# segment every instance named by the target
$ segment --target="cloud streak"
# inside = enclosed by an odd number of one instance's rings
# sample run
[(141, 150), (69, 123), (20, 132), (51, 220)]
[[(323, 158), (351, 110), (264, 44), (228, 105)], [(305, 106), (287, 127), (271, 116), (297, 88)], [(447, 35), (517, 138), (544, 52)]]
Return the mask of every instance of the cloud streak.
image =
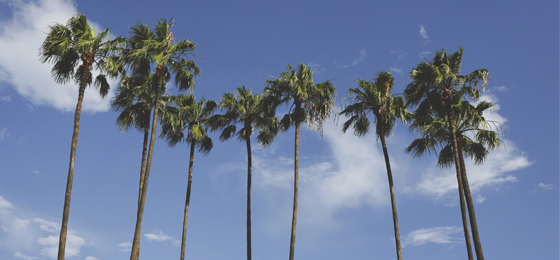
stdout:
[(352, 62), (348, 64), (344, 63), (335, 63), (336, 67), (343, 69), (356, 66), (360, 63), (364, 61), (367, 55), (366, 49), (364, 48), (359, 51), (359, 57), (355, 58)]
[(444, 226), (442, 227), (437, 227), (421, 229), (409, 232), (403, 239), (402, 245), (405, 247), (410, 245), (415, 246), (419, 246), (428, 243), (442, 244), (459, 243), (461, 242), (461, 238), (451, 236), (462, 231), (462, 227), (450, 226)]

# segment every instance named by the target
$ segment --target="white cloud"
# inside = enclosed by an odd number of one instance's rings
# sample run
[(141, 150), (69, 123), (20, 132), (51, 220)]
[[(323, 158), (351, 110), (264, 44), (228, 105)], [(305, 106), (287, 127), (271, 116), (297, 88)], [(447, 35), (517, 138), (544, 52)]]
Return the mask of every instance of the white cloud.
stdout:
[[(356, 208), (364, 205), (379, 206), (388, 204), (390, 200), (383, 156), (378, 147), (374, 136), (367, 136), (359, 139), (351, 133), (343, 134), (337, 125), (329, 123), (324, 126), (324, 138), (328, 143), (333, 154), (326, 159), (320, 158), (318, 162), (312, 163), (304, 167), (300, 166), (300, 182), (299, 196), (300, 212), (297, 217), (302, 224), (319, 228), (323, 228), (336, 225), (333, 219), (334, 214), (339, 210), (347, 208)], [(293, 185), (293, 159), (269, 155), (265, 152), (254, 155), (254, 181), (257, 187), (270, 193), (275, 192), (285, 194), (291, 194)], [(291, 198), (279, 194), (283, 201), (281, 207), (275, 202), (274, 211), (284, 207), (291, 208)], [(310, 158), (300, 158), (300, 165), (306, 165)], [(279, 214), (273, 213), (277, 219)], [(275, 218), (272, 222), (278, 222)]]
[(395, 66), (391, 66), (393, 67), (390, 67), (390, 72), (394, 74), (397, 74), (404, 75), (404, 72), (402, 68), (399, 68)]
[(540, 189), (545, 190), (549, 190), (553, 189), (553, 185), (551, 184), (549, 184), (539, 183), (538, 186)]
[(309, 62), (307, 65), (313, 72), (313, 74), (320, 74), (326, 72), (326, 68), (322, 67), (322, 65), (314, 63)]
[(33, 257), (25, 255), (19, 252), (17, 252), (13, 254), (14, 257), (27, 260), (40, 259), (37, 257)]
[[(69, 230), (67, 234), (66, 246), (65, 251), (65, 256), (68, 258), (76, 256), (79, 256), (80, 248), (86, 244), (85, 240), (81, 237), (79, 237), (76, 233), (71, 230)], [(50, 235), (46, 237), (39, 238), (38, 243), (44, 247), (41, 251), (41, 255), (51, 258), (56, 259), (57, 257), (59, 241), (59, 236)]]
[(9, 136), (10, 136), (10, 133), (8, 133), (7, 129), (8, 131), (7, 127), (5, 127), (1, 129), (0, 132), (0, 141), (2, 141)]
[(10, 202), (6, 200), (1, 196), (0, 197), (0, 210), (12, 208), (13, 206)]
[(417, 246), (422, 245), (426, 243), (447, 244), (452, 243), (457, 243), (461, 242), (461, 238), (450, 236), (462, 231), (462, 227), (448, 226), (444, 226), (442, 227), (436, 227), (416, 230), (412, 231), (403, 238), (403, 247), (410, 245)]
[(419, 26), (420, 28), (419, 32), (421, 37), (422, 38), (424, 39), (424, 43), (426, 44), (431, 41), (430, 40), (427, 32), (424, 26), (422, 25)]
[(160, 241), (166, 241), (172, 239), (172, 237), (166, 235), (160, 230), (155, 230), (151, 233), (145, 234), (145, 236), (148, 240), (153, 241), (151, 240)]
[[(48, 30), (48, 26), (57, 23), (65, 24), (69, 18), (78, 13), (74, 2), (70, 0), (48, 0), (28, 1), (9, 0), (5, 6), (11, 7), (12, 15), (11, 19), (0, 20), (0, 46), (11, 51), (0, 51), (0, 81), (4, 81), (12, 85), (17, 92), (35, 105), (47, 105), (63, 111), (73, 111), (76, 105), (78, 88), (73, 82), (63, 85), (55, 83), (51, 75), (52, 64), (40, 64), (38, 52)], [(87, 88), (85, 94), (83, 106), (84, 111), (96, 112), (108, 110), (110, 97), (102, 100), (93, 88)], [(94, 23), (90, 23), (98, 32), (103, 31)], [(28, 76), (31, 71), (33, 76)]]
[(339, 63), (335, 63), (335, 64), (338, 68), (342, 68), (342, 69), (351, 67), (355, 66), (364, 61), (367, 55), (366, 49), (364, 48), (359, 51), (359, 57), (355, 59), (350, 63), (349, 64)]
[[(39, 218), (27, 218), (17, 211), (17, 208), (13, 204), (1, 197), (0, 198), (0, 224), (4, 233), (0, 240), (0, 247), (4, 247), (17, 252), (25, 252), (37, 250), (42, 255), (51, 258), (56, 258), (57, 256), (60, 227), (58, 223)], [(85, 239), (79, 236), (72, 230), (68, 230), (66, 249), (66, 257), (79, 256), (80, 248), (86, 244)], [(20, 258), (26, 256), (20, 253)]]
[(180, 241), (174, 238), (163, 233), (163, 231), (159, 230), (155, 230), (150, 233), (144, 235), (148, 240), (153, 241), (161, 241), (159, 242), (169, 241), (173, 242), (173, 245), (176, 246), (180, 245)]
[(500, 92), (505, 92), (510, 91), (508, 90), (510, 89), (505, 86), (498, 86), (500, 87), (495, 87), (496, 90)]
[(117, 247), (120, 247), (121, 252), (129, 252), (131, 251), (132, 243), (130, 242), (125, 242), (117, 244)]
[(476, 203), (482, 204), (486, 199), (486, 197), (484, 197), (479, 194), (477, 194), (475, 200)]
[(6, 102), (10, 102), (11, 100), (11, 96), (0, 96), (0, 101)]
[(86, 260), (100, 260), (97, 258), (92, 256), (88, 256), (87, 255)]

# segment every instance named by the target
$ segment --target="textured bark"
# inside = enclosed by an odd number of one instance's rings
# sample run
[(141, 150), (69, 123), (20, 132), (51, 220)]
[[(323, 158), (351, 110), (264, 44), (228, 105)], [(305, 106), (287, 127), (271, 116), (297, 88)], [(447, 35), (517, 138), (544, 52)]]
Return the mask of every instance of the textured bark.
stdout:
[[(299, 167), (299, 142), (300, 122), (296, 120), (295, 127), (295, 136), (294, 159), (294, 195), (293, 208), (292, 223), (291, 232), (290, 249), (289, 260), (294, 260), (295, 243), (296, 227), (297, 219), (298, 197), (298, 189)], [(298, 109), (295, 110), (298, 111)]]
[(144, 176), (144, 183), (142, 189), (142, 194), (141, 201), (138, 208), (137, 215), (137, 219), (133, 241), (130, 260), (138, 260), (139, 256), (141, 232), (141, 227), (145, 202), (147, 191), (152, 159), (154, 145), (155, 141), (155, 137), (157, 128), (157, 124), (159, 108), (159, 103), (161, 95), (161, 90), (164, 81), (163, 77), (159, 77), (158, 84), (156, 91), (156, 98), (154, 104), (154, 108), (151, 132), (146, 164), (146, 168)]
[[(469, 260), (473, 260), (474, 259), (473, 255), (469, 229), (467, 213), (465, 205), (464, 191), (462, 182), (461, 171), (458, 171), (457, 174), (458, 188), (460, 201), (460, 205), (464, 234), (466, 245)], [(462, 158), (462, 151), (460, 146), (460, 142), (457, 142), (460, 155), (459, 157), (462, 162), (461, 156)]]
[(144, 181), (146, 164), (146, 160), (148, 148), (148, 144), (150, 128), (149, 120), (145, 127), (144, 132), (143, 147), (141, 163), (140, 177), (139, 186), (138, 207), (139, 209), (141, 202), (142, 194)]
[(396, 247), (397, 259), (402, 260), (402, 253), (401, 249), (400, 236), (398, 222), (398, 217), (394, 190), (392, 174), (390, 164), (389, 157), (386, 145), (385, 137), (382, 134), (380, 137), (382, 144), (383, 151), (385, 160), (389, 185), (391, 198), (392, 212), (394, 226), (394, 230)]
[(87, 66), (84, 70), (79, 88), (79, 92), (78, 99), (76, 107), (71, 145), (70, 159), (69, 166), (63, 211), (63, 215), (59, 241), (58, 253), (57, 260), (64, 260), (65, 256), (65, 250), (67, 235), (67, 229), (69, 216), (69, 212), (73, 180), (75, 160), (76, 151), (78, 139), (80, 119), (82, 106), (85, 90), (90, 74), (90, 64), (85, 63), (81, 66)]
[[(247, 155), (247, 159), (248, 163), (247, 168), (247, 260), (251, 260), (252, 258), (251, 239), (251, 196), (252, 174), (252, 155), (250, 141), (250, 137), (246, 137)], [(250, 129), (246, 130), (250, 132)]]
[(460, 166), (461, 170), (461, 174), (462, 180), (466, 201), (471, 227), (476, 256), (478, 260), (484, 260), (482, 248), (479, 234), (477, 224), (474, 206), (466, 173), (466, 168), (465, 166), (461, 149), (458, 148)]
[(183, 225), (182, 236), (181, 249), (181, 253), (180, 260), (184, 260), (187, 230), (187, 226), (189, 209), (191, 191), (192, 179), (193, 166), (194, 162), (195, 142), (191, 141), (190, 156), (189, 163), (188, 176), (188, 180), (186, 196)]

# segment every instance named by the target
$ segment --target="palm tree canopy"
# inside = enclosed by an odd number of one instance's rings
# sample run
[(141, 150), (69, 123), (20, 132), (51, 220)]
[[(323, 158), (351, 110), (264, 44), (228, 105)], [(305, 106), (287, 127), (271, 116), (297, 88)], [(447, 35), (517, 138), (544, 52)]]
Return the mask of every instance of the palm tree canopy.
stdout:
[[(262, 94), (252, 94), (252, 91), (244, 86), (235, 89), (235, 94), (227, 92), (222, 95), (220, 103), (220, 107), (226, 111), (222, 114), (213, 116), (210, 124), (213, 130), (221, 129), (220, 141), (226, 141), (234, 135), (241, 141), (249, 139), (255, 129), (258, 129), (257, 140), (260, 145), (266, 148), (271, 144), (279, 129), (279, 121), (274, 115), (274, 109), (267, 105)], [(244, 126), (237, 132), (237, 124)]]
[[(460, 47), (458, 51), (448, 55), (444, 48), (440, 50), (434, 55), (434, 59), (430, 62), (426, 60), (415, 67), (410, 74), (412, 82), (408, 84), (404, 92), (406, 101), (408, 106), (418, 106), (418, 109), (425, 110), (442, 103), (451, 96), (453, 91), (460, 91), (465, 97), (474, 98), (478, 98), (480, 93), (477, 87), (480, 81), (483, 92), (489, 78), (487, 69), (478, 69), (466, 75), (459, 75), (461, 68), (461, 64), (463, 49)], [(431, 105), (421, 103), (428, 100)]]
[(207, 134), (208, 121), (212, 114), (218, 107), (217, 101), (201, 99), (198, 103), (194, 95), (181, 95), (169, 97), (169, 104), (165, 109), (162, 118), (162, 130), (160, 137), (167, 141), (169, 146), (173, 147), (180, 142), (195, 143), (201, 153), (205, 154), (209, 153), (213, 146), (211, 138)]
[(306, 122), (307, 126), (312, 128), (316, 124), (318, 130), (322, 135), (322, 127), (323, 121), (335, 111), (334, 102), (336, 94), (335, 88), (331, 82), (327, 81), (316, 84), (313, 81), (313, 71), (302, 62), (296, 71), (289, 63), (287, 66), (287, 71), (281, 73), (279, 77), (273, 80), (266, 80), (265, 94), (267, 95), (267, 103), (274, 107), (292, 102), (288, 113), (284, 115), (281, 121), (282, 130), (286, 130), (297, 122)]
[[(154, 75), (151, 72), (147, 77), (133, 76), (123, 76), (119, 87), (115, 96), (110, 103), (114, 112), (121, 112), (117, 118), (117, 123), (119, 130), (124, 131), (134, 128), (140, 131), (144, 131), (145, 127), (150, 123), (150, 113), (152, 110), (155, 100), (155, 94), (153, 88)], [(162, 102), (160, 99), (160, 106), (162, 106)]]
[[(476, 164), (481, 164), (489, 153), (488, 149), (494, 149), (498, 147), (501, 141), (497, 130), (499, 123), (492, 121), (486, 120), (483, 114), (489, 109), (493, 109), (494, 105), (486, 101), (482, 101), (474, 106), (457, 93), (452, 97), (453, 103), (452, 108), (456, 134), (461, 152), (474, 160)], [(407, 153), (411, 153), (416, 157), (420, 157), (425, 154), (435, 153), (438, 157), (438, 166), (443, 167), (450, 167), (454, 164), (452, 144), (450, 138), (449, 125), (446, 113), (442, 110), (433, 110), (428, 116), (424, 115), (416, 115), (410, 127), (410, 130), (417, 130), (420, 137), (414, 140), (405, 150)], [(437, 145), (442, 149), (437, 153)]]
[[(107, 96), (109, 89), (109, 85), (104, 74), (110, 71), (109, 67), (114, 66), (113, 60), (110, 56), (118, 53), (124, 45), (125, 41), (124, 37), (118, 37), (112, 40), (107, 40), (109, 33), (109, 29), (107, 29), (96, 36), (94, 28), (90, 27), (87, 21), (86, 16), (82, 14), (78, 14), (70, 19), (66, 25), (58, 24), (49, 27), (49, 31), (46, 38), (42, 44), (40, 50), (40, 61), (44, 63), (54, 63), (51, 73), (57, 83), (65, 83), (72, 79), (80, 86), (86, 86), (92, 83), (91, 69), (94, 63), (102, 73), (96, 77), (94, 85), (102, 97)], [(113, 73), (109, 73), (110, 76), (117, 76)], [(88, 73), (84, 77), (84, 71)]]
[(188, 40), (185, 39), (177, 42), (171, 31), (174, 21), (172, 18), (170, 24), (165, 18), (159, 18), (153, 31), (146, 24), (139, 22), (130, 27), (132, 35), (128, 40), (128, 47), (125, 57), (125, 62), (135, 75), (147, 75), (152, 69), (152, 64), (156, 67), (154, 73), (159, 77), (163, 77), (167, 80), (171, 79), (171, 74), (175, 74), (174, 83), (181, 90), (192, 90), (194, 87), (194, 81), (193, 77), (198, 75), (200, 70), (196, 65), (194, 61), (188, 58), (195, 57), (194, 50), (196, 45)]
[(370, 121), (368, 118), (369, 114), (373, 114), (376, 127), (376, 134), (378, 137), (383, 136), (387, 136), (392, 132), (396, 119), (405, 122), (411, 118), (412, 114), (406, 108), (403, 97), (390, 95), (394, 82), (394, 78), (390, 72), (378, 72), (374, 80), (370, 81), (358, 79), (354, 81), (359, 87), (348, 89), (348, 93), (351, 97), (347, 99), (349, 103), (340, 114), (350, 118), (343, 124), (342, 131), (345, 132), (352, 126), (354, 130), (354, 134), (358, 136), (364, 135), (369, 131)]

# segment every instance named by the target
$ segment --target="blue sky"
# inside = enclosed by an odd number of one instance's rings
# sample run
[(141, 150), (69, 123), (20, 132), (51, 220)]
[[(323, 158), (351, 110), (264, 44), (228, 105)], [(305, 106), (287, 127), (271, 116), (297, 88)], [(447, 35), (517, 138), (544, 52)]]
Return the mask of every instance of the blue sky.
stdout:
[[(356, 87), (352, 79), (372, 79), (377, 71), (391, 71), (396, 78), (393, 93), (400, 93), (409, 82), (408, 71), (443, 47), (450, 52), (464, 47), (462, 74), (486, 67), (492, 77), (482, 98), (496, 103), (496, 109), (486, 117), (502, 123), (505, 145), (492, 152), (483, 166), (467, 165), (484, 253), (487, 259), (559, 259), (559, 138), (559, 7), (556, 1), (387, 1), (376, 3), (369, 1), (142, 1), (0, 0), (0, 160), (0, 259), (53, 259), (56, 255), (77, 89), (74, 84), (57, 85), (50, 76), (51, 65), (38, 62), (38, 50), (49, 24), (64, 23), (76, 13), (83, 13), (100, 31), (109, 28), (113, 36), (128, 36), (128, 28), (139, 20), (152, 26), (158, 17), (175, 18), (174, 37), (195, 42), (201, 74), (195, 81), (195, 95), (218, 101), (221, 95), (243, 85), (260, 94), (267, 78), (261, 74), (279, 75), (288, 64), (306, 63), (314, 69), (315, 83), (332, 79), (338, 93), (337, 108), (349, 88)], [(379, 143), (372, 134), (359, 138), (340, 132), (340, 121), (326, 124), (323, 139), (315, 130), (302, 131), (300, 149), (300, 203), (295, 255), (297, 259), (394, 259), (395, 255), (389, 195), (385, 167)], [(115, 125), (116, 114), (108, 108), (115, 84), (108, 98), (102, 100), (91, 90), (86, 91), (78, 145), (66, 259), (97, 260), (127, 258), (134, 230), (142, 135), (136, 132), (120, 133)], [(404, 259), (466, 259), (454, 169), (437, 169), (435, 157), (413, 158), (403, 150), (415, 138), (406, 125), (398, 124), (388, 143), (394, 177)], [(215, 135), (214, 148), (208, 156), (195, 155), (193, 185), (187, 240), (188, 259), (245, 259), (245, 215), (246, 147), (234, 140), (221, 144)], [(286, 259), (289, 249), (293, 167), (293, 130), (280, 134), (268, 150), (254, 150), (253, 227), (253, 259)], [(142, 259), (168, 259), (178, 257), (189, 153), (183, 144), (171, 149), (162, 141), (156, 141), (144, 218), (141, 248)]]

